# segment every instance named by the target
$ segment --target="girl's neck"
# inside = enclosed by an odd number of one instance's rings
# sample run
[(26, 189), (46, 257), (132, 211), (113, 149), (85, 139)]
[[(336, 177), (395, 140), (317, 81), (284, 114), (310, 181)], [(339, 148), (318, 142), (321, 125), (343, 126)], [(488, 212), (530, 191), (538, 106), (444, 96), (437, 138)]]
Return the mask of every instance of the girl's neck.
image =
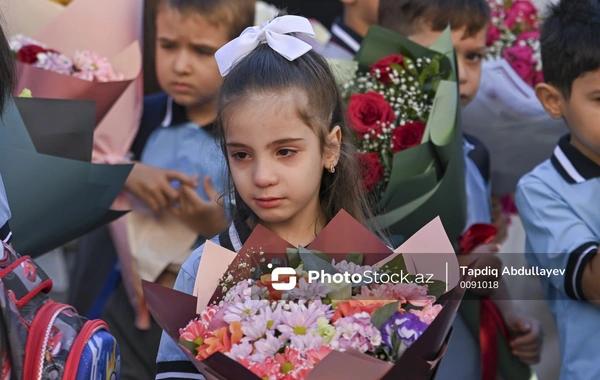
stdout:
[(203, 127), (208, 125), (213, 122), (216, 118), (217, 113), (216, 108), (216, 99), (206, 103), (197, 104), (190, 106), (186, 107), (186, 112), (187, 116), (190, 121)]
[(277, 223), (270, 223), (259, 221), (259, 223), (295, 247), (309, 245), (322, 230), (326, 226), (325, 214), (321, 212), (316, 218), (304, 220), (299, 220), (295, 218), (292, 218), (285, 222)]

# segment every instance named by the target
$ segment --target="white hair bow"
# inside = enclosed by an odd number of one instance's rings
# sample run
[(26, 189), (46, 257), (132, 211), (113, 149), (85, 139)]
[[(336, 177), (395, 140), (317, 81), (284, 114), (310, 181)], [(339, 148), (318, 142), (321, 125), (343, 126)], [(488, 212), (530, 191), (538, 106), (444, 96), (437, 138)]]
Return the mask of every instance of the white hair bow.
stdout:
[(258, 46), (263, 43), (267, 43), (271, 48), (290, 61), (292, 61), (303, 55), (312, 49), (311, 45), (294, 36), (286, 35), (290, 33), (303, 33), (311, 37), (315, 37), (315, 33), (309, 20), (304, 17), (289, 15), (276, 18), (269, 22), (265, 22), (261, 27), (257, 26), (246, 28), (239, 37), (229, 42), (216, 52), (215, 56), (221, 75), (226, 76), (233, 67), (243, 58), (251, 52)]

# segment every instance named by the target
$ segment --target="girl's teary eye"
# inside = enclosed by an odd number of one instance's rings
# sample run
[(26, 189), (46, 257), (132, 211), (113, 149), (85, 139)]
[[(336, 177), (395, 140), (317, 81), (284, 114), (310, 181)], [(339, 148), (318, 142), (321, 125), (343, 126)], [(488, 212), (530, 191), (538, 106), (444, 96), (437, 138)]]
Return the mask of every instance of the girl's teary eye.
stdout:
[(289, 149), (279, 149), (277, 152), (278, 155), (280, 156), (287, 157), (291, 156), (296, 153), (296, 151)]
[(244, 152), (236, 152), (231, 154), (231, 156), (236, 160), (243, 160), (249, 157), (248, 153)]
[(481, 61), (483, 59), (483, 55), (479, 53), (469, 53), (467, 57), (470, 61), (477, 62)]

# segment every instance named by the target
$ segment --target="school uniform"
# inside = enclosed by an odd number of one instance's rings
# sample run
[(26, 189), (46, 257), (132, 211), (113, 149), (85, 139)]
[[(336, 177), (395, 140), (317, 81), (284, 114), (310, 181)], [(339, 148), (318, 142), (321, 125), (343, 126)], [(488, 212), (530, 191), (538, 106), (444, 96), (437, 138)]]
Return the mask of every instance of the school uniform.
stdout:
[[(149, 166), (163, 169), (180, 171), (190, 176), (198, 174), (202, 180), (207, 174), (211, 177), (213, 186), (220, 192), (224, 191), (226, 170), (225, 160), (215, 135), (215, 128), (213, 124), (202, 127), (190, 121), (183, 106), (177, 104), (167, 95), (162, 93), (146, 97), (144, 101), (144, 112), (140, 128), (131, 149), (133, 159)], [(150, 329), (143, 331), (135, 328), (136, 311), (129, 301), (125, 287), (120, 281), (119, 270), (115, 248), (107, 228), (96, 230), (82, 242), (83, 246), (94, 251), (95, 256), (100, 256), (104, 262), (103, 273), (92, 274), (104, 285), (101, 289), (96, 289), (96, 298), (91, 306), (91, 313), (101, 313), (120, 345), (121, 357), (121, 379), (153, 378), (155, 374), (155, 360), (162, 329), (151, 319)], [(183, 261), (153, 261), (138, 257), (138, 277), (155, 282), (164, 271), (172, 271), (175, 278)], [(134, 207), (140, 214), (152, 212), (141, 202), (134, 202)], [(86, 268), (88, 273), (94, 271), (94, 263), (100, 260), (91, 258)], [(208, 197), (201, 184), (197, 190), (199, 196), (208, 201)], [(203, 243), (205, 239), (197, 236), (196, 244), (192, 241), (189, 248)], [(107, 270), (106, 261), (111, 262), (111, 268)], [(171, 252), (164, 252), (167, 258)], [(90, 242), (99, 244), (92, 247)], [(107, 255), (113, 260), (106, 260)], [(99, 243), (103, 238), (105, 243)]]
[[(204, 378), (190, 361), (179, 346), (163, 331), (156, 360), (157, 364), (157, 372), (156, 379), (166, 380), (167, 379), (187, 379), (202, 380)], [(252, 231), (246, 223), (243, 218), (235, 218), (228, 230), (210, 240), (211, 242), (237, 252), (239, 252)], [(189, 294), (193, 294), (194, 287), (197, 273), (204, 246), (204, 244), (192, 253), (182, 266), (173, 289)]]
[(355, 56), (358, 52), (363, 39), (360, 35), (348, 26), (344, 24), (341, 17), (338, 17), (334, 22), (331, 29), (332, 36), (329, 42), (323, 49), (321, 53), (324, 57), (328, 58), (346, 60), (353, 60)]
[(560, 380), (583, 380), (600, 378), (600, 354), (596, 348), (596, 343), (600, 338), (600, 309), (587, 301), (582, 289), (582, 277), (586, 266), (597, 253), (600, 242), (600, 214), (597, 207), (600, 190), (600, 166), (588, 158), (570, 144), (570, 135), (560, 140), (551, 157), (521, 179), (518, 185), (515, 200), (527, 234), (526, 245), (526, 258), (531, 265), (539, 268), (564, 270), (564, 274), (540, 278), (549, 309), (556, 320), (562, 359)]
[[(463, 135), (463, 152), (465, 160), (465, 182), (467, 205), (467, 221), (465, 227), (465, 231), (474, 224), (481, 223), (492, 224), (491, 207), (490, 164), (489, 153), (484, 144), (475, 137), (468, 135)], [(479, 380), (481, 376), (481, 354), (478, 339), (472, 334), (468, 324), (461, 313), (457, 313), (453, 326), (453, 333), (448, 348), (439, 368), (436, 379), (441, 380), (451, 380), (455, 379), (470, 380)]]

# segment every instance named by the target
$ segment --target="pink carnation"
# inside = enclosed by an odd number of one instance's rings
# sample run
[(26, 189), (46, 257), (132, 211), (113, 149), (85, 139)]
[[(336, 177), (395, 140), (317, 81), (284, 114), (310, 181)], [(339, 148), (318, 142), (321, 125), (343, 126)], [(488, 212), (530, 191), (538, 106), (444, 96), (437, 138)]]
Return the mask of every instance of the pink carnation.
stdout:
[(413, 305), (422, 307), (424, 306), (431, 305), (435, 300), (435, 296), (427, 295), (428, 290), (428, 286), (426, 285), (421, 286), (416, 284), (398, 283), (387, 283), (369, 289), (366, 285), (361, 288), (361, 296), (382, 299), (389, 299), (398, 300), (400, 304), (409, 303)]
[[(201, 345), (203, 341), (209, 333), (207, 328), (200, 320), (196, 319), (188, 324), (185, 328), (179, 330), (180, 340), (186, 340), (184, 341), (195, 342)], [(200, 342), (196, 342), (199, 338), (201, 338)]]
[(438, 315), (441, 311), (443, 307), (437, 303), (436, 305), (426, 306), (421, 310), (413, 309), (409, 312), (419, 317), (422, 322), (430, 325), (433, 321)]
[(486, 39), (486, 46), (490, 46), (500, 39), (501, 35), (501, 31), (494, 25), (490, 25)]
[(533, 58), (533, 51), (531, 47), (527, 46), (514, 46), (505, 50), (503, 57), (511, 66), (520, 77), (533, 88), (536, 78), (536, 62)]

